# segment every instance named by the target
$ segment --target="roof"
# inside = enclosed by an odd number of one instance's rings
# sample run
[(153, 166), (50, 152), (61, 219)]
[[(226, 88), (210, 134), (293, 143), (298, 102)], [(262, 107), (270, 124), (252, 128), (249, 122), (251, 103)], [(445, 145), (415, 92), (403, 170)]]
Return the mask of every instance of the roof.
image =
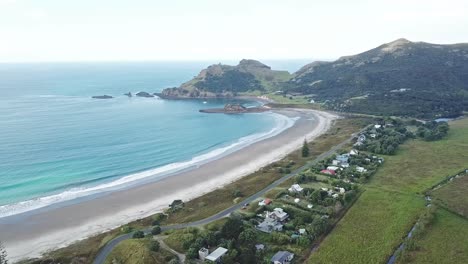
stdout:
[(207, 260), (216, 261), (225, 254), (228, 250), (228, 249), (221, 247), (219, 247), (209, 255), (206, 258)]
[(322, 170), (321, 173), (323, 173), (335, 175), (337, 173), (333, 170), (332, 170), (326, 169), (328, 170)]
[(286, 260), (289, 256), (293, 255), (293, 254), (287, 251), (278, 251), (271, 259), (272, 262), (278, 261), (276, 262), (282, 262)]
[(271, 203), (272, 201), (272, 200), (268, 198), (264, 200), (264, 203), (267, 204), (267, 205)]

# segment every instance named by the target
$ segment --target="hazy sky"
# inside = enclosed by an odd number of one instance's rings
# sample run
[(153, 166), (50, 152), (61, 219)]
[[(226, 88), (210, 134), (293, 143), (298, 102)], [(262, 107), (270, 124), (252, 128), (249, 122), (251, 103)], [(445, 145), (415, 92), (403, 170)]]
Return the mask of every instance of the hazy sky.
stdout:
[(468, 0), (388, 0), (381, 1), (347, 0), (303, 0), (234, 0), (230, 1), (218, 0), (37, 0), (0, 0), (0, 61), (65, 61), (136, 60), (238, 60), (244, 58), (269, 59), (313, 58), (318, 59), (333, 59), (343, 55), (355, 54), (401, 37), (414, 41), (424, 41), (438, 43), (468, 42)]

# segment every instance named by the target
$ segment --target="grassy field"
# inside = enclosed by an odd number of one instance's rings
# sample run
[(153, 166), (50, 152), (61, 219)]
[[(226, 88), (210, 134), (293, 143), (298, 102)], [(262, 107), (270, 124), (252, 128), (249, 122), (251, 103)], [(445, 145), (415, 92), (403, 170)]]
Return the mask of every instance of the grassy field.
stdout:
[(468, 166), (468, 119), (456, 120), (451, 125), (451, 129), (447, 138), (436, 142), (426, 142), (419, 140), (409, 141), (402, 145), (396, 156), (387, 156), (384, 166), (379, 169), (359, 199), (337, 226), (322, 243), (319, 248), (309, 259), (309, 263), (384, 263), (390, 256), (417, 219), (424, 207), (423, 192), (447, 176), (455, 173)]
[(424, 201), (421, 199), (415, 199), (414, 195), (403, 194), (396, 192), (391, 192), (374, 188), (368, 188), (338, 224), (332, 232), (322, 243), (317, 251), (311, 255), (308, 263), (382, 263), (386, 256), (391, 255), (395, 247), (397, 247), (405, 233), (409, 231), (412, 225), (417, 219), (419, 214), (424, 208)]
[(123, 264), (160, 264), (167, 263), (173, 258), (175, 258), (175, 256), (168, 252), (160, 248), (157, 252), (150, 251), (148, 247), (149, 239), (131, 239), (122, 242), (118, 245), (116, 247), (108, 257), (105, 263), (108, 264), (112, 264), (116, 263)]
[(468, 263), (468, 220), (452, 213), (444, 209), (439, 209), (436, 213), (435, 221), (430, 227), (426, 234), (419, 240), (416, 243), (417, 250), (412, 252), (405, 260), (399, 263), (413, 263), (417, 264), (436, 263), (442, 263), (461, 264)]
[(435, 199), (434, 202), (440, 203), (440, 205), (447, 208), (452, 211), (457, 213), (465, 217), (468, 217), (468, 197), (467, 193), (468, 187), (468, 175), (455, 179), (448, 184), (432, 192), (431, 196)]

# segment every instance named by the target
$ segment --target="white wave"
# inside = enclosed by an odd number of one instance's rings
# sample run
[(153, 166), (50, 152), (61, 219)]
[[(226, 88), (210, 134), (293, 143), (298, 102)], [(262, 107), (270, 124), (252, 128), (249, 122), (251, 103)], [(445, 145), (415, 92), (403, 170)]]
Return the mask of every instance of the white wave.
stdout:
[(123, 189), (144, 180), (160, 179), (169, 174), (193, 167), (202, 165), (226, 155), (254, 143), (279, 134), (285, 130), (293, 126), (299, 118), (291, 118), (275, 113), (265, 113), (272, 115), (275, 119), (275, 125), (270, 131), (262, 133), (255, 134), (241, 138), (232, 144), (227, 146), (215, 149), (209, 152), (195, 157), (188, 161), (172, 163), (164, 166), (128, 175), (111, 182), (100, 184), (96, 186), (84, 188), (74, 188), (61, 192), (61, 193), (20, 202), (6, 205), (0, 206), (0, 218), (14, 215), (38, 209), (61, 202), (69, 201), (75, 199), (104, 192)]

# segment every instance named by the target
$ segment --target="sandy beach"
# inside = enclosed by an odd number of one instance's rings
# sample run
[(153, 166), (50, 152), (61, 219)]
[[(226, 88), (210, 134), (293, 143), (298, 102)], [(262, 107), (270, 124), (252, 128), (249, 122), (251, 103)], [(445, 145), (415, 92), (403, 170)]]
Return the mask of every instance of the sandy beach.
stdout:
[(287, 109), (289, 110), (275, 110), (275, 112), (292, 117), (300, 117), (293, 126), (277, 135), (248, 146), (242, 149), (198, 167), (154, 182), (124, 190), (110, 193), (64, 206), (55, 206), (22, 214), (0, 218), (0, 239), (4, 243), (12, 262), (27, 257), (37, 257), (43, 252), (65, 246), (74, 242), (163, 210), (175, 199), (189, 200), (234, 181), (257, 170), (266, 165), (281, 158), (300, 147), (305, 137), (310, 141), (327, 131), (336, 117), (329, 113), (312, 110)]

